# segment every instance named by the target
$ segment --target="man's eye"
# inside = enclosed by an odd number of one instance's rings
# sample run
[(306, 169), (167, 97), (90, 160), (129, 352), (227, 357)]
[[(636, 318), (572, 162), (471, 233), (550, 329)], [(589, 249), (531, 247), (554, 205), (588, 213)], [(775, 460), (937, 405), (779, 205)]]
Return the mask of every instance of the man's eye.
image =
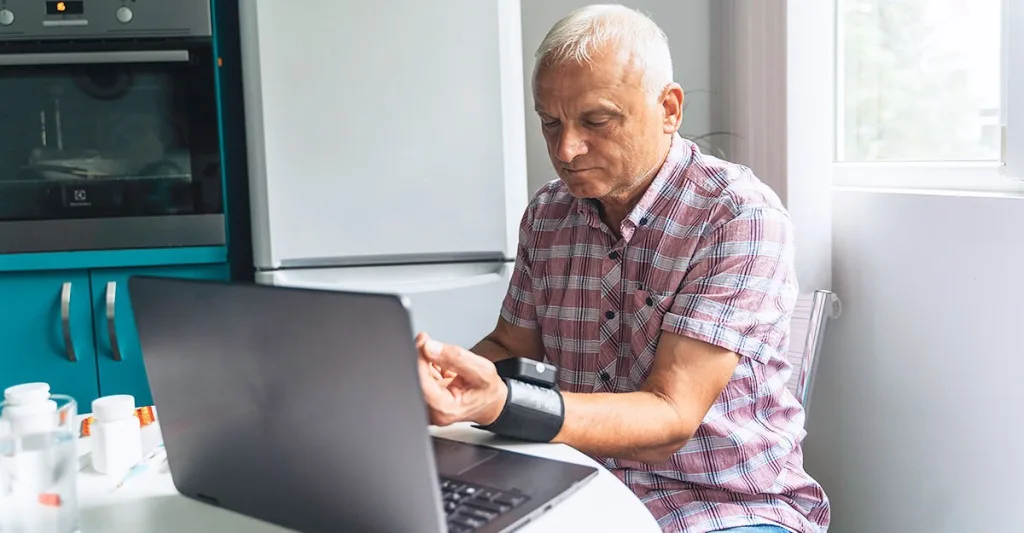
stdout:
[(595, 120), (589, 120), (585, 123), (590, 127), (603, 127), (609, 123), (609, 119), (599, 119)]
[(558, 120), (548, 120), (546, 121), (542, 121), (542, 125), (546, 128), (552, 128), (558, 126), (559, 122)]

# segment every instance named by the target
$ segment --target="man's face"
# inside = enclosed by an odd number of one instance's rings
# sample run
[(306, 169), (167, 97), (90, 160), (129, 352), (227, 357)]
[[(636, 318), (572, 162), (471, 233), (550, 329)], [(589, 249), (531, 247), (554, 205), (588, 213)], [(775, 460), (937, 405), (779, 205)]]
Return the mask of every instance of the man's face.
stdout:
[(533, 86), (535, 101), (550, 158), (557, 173), (575, 197), (616, 200), (629, 196), (660, 164), (666, 134), (675, 131), (666, 116), (666, 106), (660, 101), (652, 101), (644, 89), (642, 75), (626, 53), (594, 53), (592, 65), (582, 65), (572, 62), (542, 66), (536, 73)]

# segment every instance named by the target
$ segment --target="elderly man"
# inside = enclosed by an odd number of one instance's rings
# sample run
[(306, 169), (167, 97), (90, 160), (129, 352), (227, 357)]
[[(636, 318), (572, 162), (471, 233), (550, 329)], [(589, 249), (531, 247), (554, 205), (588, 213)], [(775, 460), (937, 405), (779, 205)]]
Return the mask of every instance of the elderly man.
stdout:
[[(620, 6), (589, 6), (573, 12), (554, 26), (539, 47), (532, 88), (550, 158), (558, 177), (536, 193), (522, 219), (515, 271), (495, 330), (470, 351), (419, 335), (421, 385), (434, 425), (471, 421), (496, 433), (530, 440), (566, 443), (600, 460), (642, 499), (665, 531), (825, 532), (831, 512), (823, 489), (802, 468), (803, 409), (784, 384), (791, 371), (784, 355), (797, 290), (793, 262), (793, 226), (778, 197), (746, 168), (707, 156), (677, 134), (683, 114), (683, 90), (674, 82), (666, 35), (646, 16)], [(559, 367), (558, 389), (531, 388), (500, 378), (492, 361), (515, 357), (543, 360)]]

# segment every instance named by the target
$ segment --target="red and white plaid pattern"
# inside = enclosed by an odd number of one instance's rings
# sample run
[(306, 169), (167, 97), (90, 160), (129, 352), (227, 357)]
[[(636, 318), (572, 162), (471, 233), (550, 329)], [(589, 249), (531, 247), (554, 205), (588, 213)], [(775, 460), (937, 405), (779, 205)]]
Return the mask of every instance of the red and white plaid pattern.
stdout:
[(693, 143), (676, 136), (666, 163), (620, 229), (622, 238), (617, 240), (600, 219), (595, 202), (573, 198), (559, 180), (547, 184), (533, 198), (522, 220), (516, 268), (500, 315), (514, 326), (540, 329), (548, 361), (560, 367), (559, 387), (568, 392), (628, 392), (637, 391), (650, 373), (661, 331), (684, 335), (732, 350), (742, 356), (732, 379), (712, 407), (694, 437), (666, 463), (652, 464), (597, 457), (642, 499), (665, 531), (705, 532), (753, 524), (778, 524), (799, 532), (825, 531), (830, 519), (830, 505), (821, 487), (804, 472), (802, 457), (804, 411), (785, 384), (792, 370), (785, 357), (790, 319), (797, 296), (792, 222), (777, 196), (746, 168), (702, 154)]

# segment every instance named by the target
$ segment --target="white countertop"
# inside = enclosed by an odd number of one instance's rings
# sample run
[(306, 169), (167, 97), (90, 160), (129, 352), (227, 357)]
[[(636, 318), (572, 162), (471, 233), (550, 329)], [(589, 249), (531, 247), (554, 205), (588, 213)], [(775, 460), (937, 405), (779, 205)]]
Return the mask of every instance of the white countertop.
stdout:
[[(122, 488), (115, 488), (120, 479), (99, 475), (92, 468), (89, 455), (90, 443), (88, 438), (82, 438), (79, 447), (81, 466), (78, 480), (82, 533), (130, 532), (135, 533), (180, 532), (255, 533), (288, 531), (277, 526), (189, 499), (179, 494), (173, 484), (165, 462), (159, 469), (151, 470), (129, 481)], [(659, 532), (660, 528), (639, 499), (610, 472), (585, 455), (570, 447), (558, 444), (534, 444), (498, 439), (488, 432), (471, 428), (467, 423), (445, 428), (432, 428), (432, 434), (466, 442), (487, 444), (527, 454), (599, 467), (599, 475), (550, 511), (521, 529), (522, 533), (581, 531), (617, 531), (634, 533)], [(144, 451), (152, 449), (162, 441), (158, 424), (152, 424), (143, 429)]]

